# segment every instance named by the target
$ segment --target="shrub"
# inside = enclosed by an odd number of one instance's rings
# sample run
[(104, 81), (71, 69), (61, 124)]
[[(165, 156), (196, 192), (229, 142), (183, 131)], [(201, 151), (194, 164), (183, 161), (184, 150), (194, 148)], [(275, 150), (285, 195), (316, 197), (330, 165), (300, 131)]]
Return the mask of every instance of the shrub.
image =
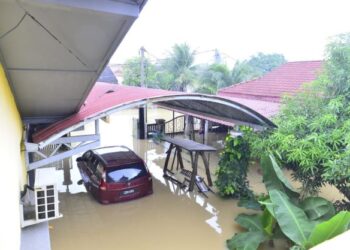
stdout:
[(257, 214), (241, 214), (236, 217), (235, 221), (249, 231), (234, 235), (227, 243), (228, 249), (248, 249), (252, 250), (257, 249), (262, 242), (267, 241), (272, 241), (277, 238), (283, 238), (291, 245), (295, 245), (290, 249), (308, 249), (322, 242), (332, 238), (348, 229), (350, 222), (350, 212), (343, 211), (337, 214), (331, 202), (319, 197), (308, 197), (304, 199), (299, 199), (298, 195), (283, 174), (273, 155), (263, 156), (261, 161), (261, 165), (263, 169), (264, 182), (269, 195), (260, 201), (262, 212)]
[(247, 179), (247, 172), (249, 163), (250, 153), (248, 142), (241, 136), (238, 136), (234, 138), (230, 135), (227, 135), (225, 142), (225, 147), (223, 151), (220, 156), (219, 166), (216, 172), (217, 180), (216, 178), (215, 184), (219, 190), (219, 194), (224, 197), (232, 197), (236, 198), (245, 197), (249, 197), (253, 194), (249, 188), (249, 183)]

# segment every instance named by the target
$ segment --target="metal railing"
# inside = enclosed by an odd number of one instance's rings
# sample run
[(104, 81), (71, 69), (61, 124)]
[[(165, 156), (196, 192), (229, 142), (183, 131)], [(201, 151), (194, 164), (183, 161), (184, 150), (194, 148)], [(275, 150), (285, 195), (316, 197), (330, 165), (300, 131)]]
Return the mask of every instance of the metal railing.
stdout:
[[(147, 129), (148, 133), (163, 133), (167, 135), (171, 135), (184, 133), (185, 131), (185, 116), (183, 115), (170, 120), (163, 123), (157, 123), (147, 124)], [(196, 131), (200, 130), (200, 124), (199, 119), (194, 118), (194, 122), (193, 126), (195, 132)]]

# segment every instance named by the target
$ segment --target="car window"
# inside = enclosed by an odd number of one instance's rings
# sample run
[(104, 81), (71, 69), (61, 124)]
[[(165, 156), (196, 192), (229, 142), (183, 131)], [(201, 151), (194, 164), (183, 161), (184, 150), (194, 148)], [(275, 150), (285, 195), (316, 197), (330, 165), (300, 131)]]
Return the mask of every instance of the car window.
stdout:
[(147, 172), (142, 164), (134, 164), (132, 165), (128, 165), (122, 168), (117, 169), (113, 170), (109, 170), (107, 173), (107, 182), (110, 183), (116, 183), (127, 182), (138, 178), (144, 176), (146, 176)]
[(101, 178), (102, 178), (104, 170), (104, 165), (103, 167), (102, 163), (99, 162), (96, 168), (96, 170), (95, 174), (99, 181)]
[(94, 173), (95, 173), (97, 166), (99, 162), (99, 159), (96, 157), (92, 157), (91, 161), (89, 165), (89, 167), (93, 174)]
[(84, 153), (82, 157), (83, 159), (88, 161), (89, 160), (90, 160), (92, 154), (91, 151), (88, 151)]

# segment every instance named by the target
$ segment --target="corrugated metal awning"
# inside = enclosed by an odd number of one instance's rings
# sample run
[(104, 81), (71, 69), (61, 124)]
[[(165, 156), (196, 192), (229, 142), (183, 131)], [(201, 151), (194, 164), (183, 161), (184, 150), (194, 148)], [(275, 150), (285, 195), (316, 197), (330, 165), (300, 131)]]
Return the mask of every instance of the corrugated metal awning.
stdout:
[(276, 127), (271, 121), (255, 111), (239, 103), (223, 98), (215, 96), (199, 94), (188, 94), (180, 92), (176, 92), (157, 89), (153, 89), (134, 87), (129, 87), (104, 83), (97, 83), (91, 92), (82, 108), (75, 114), (64, 120), (57, 122), (38, 132), (33, 135), (33, 141), (39, 144), (39, 147), (43, 147), (58, 138), (89, 122), (96, 120), (120, 110), (135, 107), (149, 103), (157, 104), (167, 108), (185, 112), (189, 112), (195, 115), (236, 124), (244, 124), (259, 127)]

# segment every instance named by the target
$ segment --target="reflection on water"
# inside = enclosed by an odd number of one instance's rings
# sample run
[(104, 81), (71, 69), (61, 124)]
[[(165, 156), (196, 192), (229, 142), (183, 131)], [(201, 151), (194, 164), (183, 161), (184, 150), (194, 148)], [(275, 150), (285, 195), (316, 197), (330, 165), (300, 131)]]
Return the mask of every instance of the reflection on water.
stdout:
[[(224, 200), (209, 191), (207, 199), (196, 192), (187, 192), (174, 183), (163, 178), (163, 166), (166, 154), (167, 144), (157, 144), (150, 140), (138, 140), (132, 137), (132, 118), (137, 116), (137, 110), (126, 110), (112, 116), (109, 124), (101, 122), (100, 126), (102, 146), (113, 145), (125, 145), (132, 149), (142, 157), (147, 164), (153, 177), (154, 194), (134, 201), (107, 205), (102, 205), (95, 201), (86, 191), (83, 185), (77, 185), (77, 181), (82, 179), (75, 163), (76, 157), (73, 157), (73, 169), (65, 168), (56, 172), (60, 195), (60, 207), (64, 217), (50, 222), (50, 233), (53, 250), (85, 249), (84, 250), (101, 249), (105, 250), (112, 249), (132, 250), (143, 249), (148, 250), (197, 249), (206, 250), (225, 249), (225, 241), (241, 229), (234, 223), (234, 218), (241, 212), (247, 211), (237, 206), (237, 201), (231, 200)], [(250, 184), (256, 192), (263, 192), (262, 176), (254, 166), (249, 173)], [(168, 111), (159, 111), (151, 109), (148, 114), (154, 118), (164, 118), (168, 120), (172, 118), (172, 113)], [(219, 148), (224, 135), (213, 134), (211, 138), (212, 145)], [(211, 154), (210, 161), (211, 172), (214, 173), (218, 160), (218, 154)], [(185, 168), (189, 169), (190, 158), (188, 154), (183, 153)], [(94, 127), (87, 125), (84, 132), (74, 132), (77, 134), (94, 132)], [(199, 175), (204, 176), (204, 165), (199, 161)], [(274, 249), (285, 249), (280, 246)], [(180, 179), (184, 176), (175, 175)], [(268, 249), (269, 245), (263, 248)]]

